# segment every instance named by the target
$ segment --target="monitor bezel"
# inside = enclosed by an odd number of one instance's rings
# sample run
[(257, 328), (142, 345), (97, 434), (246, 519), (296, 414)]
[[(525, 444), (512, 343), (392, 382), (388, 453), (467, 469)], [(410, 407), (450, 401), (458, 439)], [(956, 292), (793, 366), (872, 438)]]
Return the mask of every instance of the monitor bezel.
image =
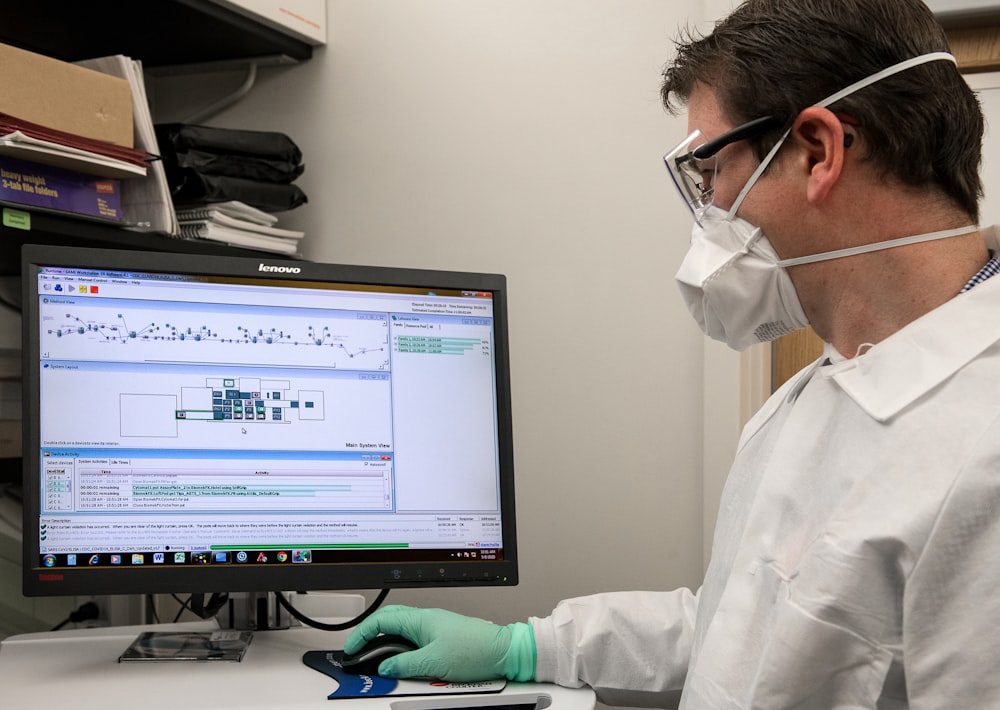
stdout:
[[(24, 522), (23, 531), (23, 593), (27, 596), (293, 591), (435, 587), (510, 586), (518, 584), (518, 577), (506, 278), (502, 274), (413, 268), (326, 263), (273, 257), (264, 253), (258, 258), (86, 247), (26, 244), (22, 247), (23, 469)], [(486, 291), (493, 294), (496, 398), (503, 559), (492, 561), (466, 560), (423, 562), (354, 562), (332, 565), (235, 566), (86, 568), (49, 569), (39, 565), (40, 547), (36, 531), (40, 515), (40, 450), (39, 309), (36, 272), (39, 266), (53, 266), (273, 279), (277, 281), (310, 281)], [(262, 265), (286, 267), (281, 273), (260, 271)]]

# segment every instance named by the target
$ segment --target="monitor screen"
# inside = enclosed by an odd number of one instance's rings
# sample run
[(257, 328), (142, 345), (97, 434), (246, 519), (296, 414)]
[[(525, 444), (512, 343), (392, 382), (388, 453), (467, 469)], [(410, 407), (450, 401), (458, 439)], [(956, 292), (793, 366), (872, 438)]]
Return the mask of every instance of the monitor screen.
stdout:
[(28, 245), (23, 250), (24, 312), (24, 592), (28, 595), (224, 592), (517, 584), (505, 277), (501, 275), (341, 265), (294, 261)]

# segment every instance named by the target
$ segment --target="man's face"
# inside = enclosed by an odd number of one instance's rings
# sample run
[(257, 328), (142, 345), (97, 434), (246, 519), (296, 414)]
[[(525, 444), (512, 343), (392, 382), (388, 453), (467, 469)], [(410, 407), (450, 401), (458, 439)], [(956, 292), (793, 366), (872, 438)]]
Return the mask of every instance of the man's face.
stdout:
[[(713, 204), (725, 211), (729, 210), (749, 178), (759, 164), (748, 141), (742, 140), (729, 144), (717, 153), (714, 186)], [(733, 124), (725, 119), (713, 91), (703, 84), (698, 84), (692, 93), (688, 105), (688, 132), (698, 129), (701, 133), (700, 143), (708, 142), (734, 128)], [(755, 224), (746, 214), (746, 201), (738, 210), (739, 216)]]
[[(794, 224), (794, 187), (784, 181), (790, 174), (783, 168), (782, 159), (788, 147), (786, 143), (753, 185), (737, 209), (737, 216), (762, 229), (779, 257), (793, 256), (794, 244), (783, 245), (783, 234), (789, 231), (781, 226)], [(739, 140), (727, 145), (718, 152), (712, 184), (714, 188), (712, 204), (728, 212), (760, 163), (748, 140)], [(734, 124), (726, 119), (713, 90), (704, 84), (697, 84), (688, 101), (688, 131), (700, 130), (699, 144), (712, 140), (734, 128)], [(798, 229), (791, 228), (792, 238), (798, 242)]]

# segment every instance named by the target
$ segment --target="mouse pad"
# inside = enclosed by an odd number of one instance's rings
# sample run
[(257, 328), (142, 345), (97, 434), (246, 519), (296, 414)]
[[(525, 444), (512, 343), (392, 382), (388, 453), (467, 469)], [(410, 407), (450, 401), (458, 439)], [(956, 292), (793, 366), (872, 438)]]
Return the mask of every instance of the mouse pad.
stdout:
[(455, 683), (446, 681), (409, 679), (399, 680), (378, 676), (356, 675), (345, 672), (340, 663), (343, 656), (343, 650), (315, 651), (307, 651), (303, 656), (303, 661), (306, 665), (331, 677), (338, 683), (337, 689), (327, 699), (371, 697), (453, 694), (498, 693), (506, 686), (506, 680)]

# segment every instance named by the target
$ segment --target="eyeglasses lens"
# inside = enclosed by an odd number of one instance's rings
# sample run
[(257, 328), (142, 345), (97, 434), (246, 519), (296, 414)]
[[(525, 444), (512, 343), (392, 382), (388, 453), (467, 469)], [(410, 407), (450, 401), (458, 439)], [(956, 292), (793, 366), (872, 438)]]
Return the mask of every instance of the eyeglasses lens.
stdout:
[(692, 152), (692, 145), (697, 148), (697, 140), (700, 136), (700, 132), (696, 131), (664, 157), (664, 161), (677, 190), (697, 220), (712, 202), (717, 162), (714, 156), (700, 160), (695, 158)]
[(717, 160), (714, 156), (707, 159), (699, 160), (691, 156), (679, 165), (681, 173), (684, 177), (684, 181), (689, 185), (690, 201), (695, 212), (698, 216), (712, 203), (717, 165)]

